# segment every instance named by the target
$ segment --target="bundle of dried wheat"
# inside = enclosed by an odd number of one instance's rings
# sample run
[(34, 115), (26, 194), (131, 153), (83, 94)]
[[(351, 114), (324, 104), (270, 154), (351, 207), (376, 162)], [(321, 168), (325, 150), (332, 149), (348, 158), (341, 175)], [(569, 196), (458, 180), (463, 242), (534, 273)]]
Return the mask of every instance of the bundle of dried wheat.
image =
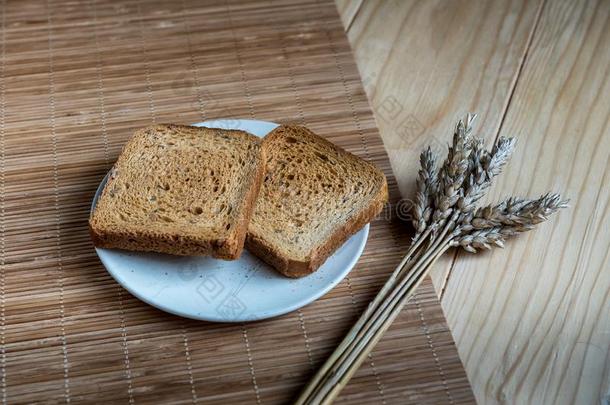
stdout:
[(532, 200), (512, 197), (496, 205), (477, 207), (477, 203), (485, 194), (512, 154), (515, 142), (512, 138), (499, 138), (491, 150), (485, 150), (483, 140), (471, 137), (473, 123), (477, 115), (468, 114), (465, 120), (461, 120), (456, 127), (446, 161), (437, 169), (437, 158), (430, 148), (423, 151), (420, 157), (421, 166), (417, 181), (417, 190), (413, 212), (413, 224), (416, 232), (411, 247), (382, 289), (331, 356), (305, 388), (297, 400), (296, 404), (324, 404), (331, 403), (348, 381), (402, 309), (438, 258), (452, 247), (460, 247), (473, 254), (479, 249), (490, 249), (494, 246), (503, 247), (506, 239), (519, 233), (533, 229), (535, 225), (546, 220), (554, 212), (567, 206), (567, 201), (562, 200), (558, 194), (547, 194)]

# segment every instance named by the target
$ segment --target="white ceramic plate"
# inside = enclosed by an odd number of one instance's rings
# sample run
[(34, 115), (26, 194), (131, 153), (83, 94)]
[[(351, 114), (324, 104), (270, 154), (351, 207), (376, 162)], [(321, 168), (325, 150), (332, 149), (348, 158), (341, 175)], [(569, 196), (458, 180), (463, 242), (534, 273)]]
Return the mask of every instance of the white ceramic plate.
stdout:
[[(351, 238), (312, 275), (298, 279), (286, 278), (245, 250), (239, 260), (226, 261), (203, 257), (185, 257), (161, 254), (132, 252), (113, 249), (96, 249), (97, 254), (108, 271), (117, 282), (139, 299), (162, 310), (181, 316), (201, 320), (221, 322), (235, 322), (257, 320), (277, 316), (297, 309), (319, 298), (340, 282), (354, 266), (363, 251), (368, 235), (368, 225)], [(262, 138), (278, 124), (260, 121), (235, 119), (207, 121), (193, 125), (245, 130)], [(93, 208), (106, 182), (106, 177), (99, 186), (92, 204)]]

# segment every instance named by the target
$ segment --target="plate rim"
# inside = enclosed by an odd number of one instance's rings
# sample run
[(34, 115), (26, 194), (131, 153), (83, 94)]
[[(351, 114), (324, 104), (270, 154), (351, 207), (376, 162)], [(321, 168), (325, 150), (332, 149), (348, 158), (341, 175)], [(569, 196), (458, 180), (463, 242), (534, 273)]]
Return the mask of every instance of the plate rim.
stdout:
[[(212, 316), (195, 314), (170, 307), (161, 302), (156, 302), (131, 287), (131, 283), (126, 281), (115, 267), (109, 264), (104, 252), (114, 250), (94, 247), (97, 255), (107, 271), (117, 283), (131, 294), (148, 305), (168, 313), (190, 319), (209, 322), (230, 323), (250, 322), (277, 317), (297, 310), (321, 298), (345, 279), (358, 262), (363, 253), (368, 240), (370, 224), (368, 223), (350, 238), (362, 232), (362, 237), (356, 248), (356, 252), (346, 264), (342, 270), (337, 274), (325, 285), (310, 296), (305, 297), (285, 307), (279, 307), (272, 311), (267, 311), (259, 316), (237, 318), (233, 319), (224, 317), (216, 313)], [(214, 119), (190, 124), (194, 126), (204, 127), (206, 123), (227, 121), (240, 122), (249, 122), (253, 124), (262, 124), (276, 127), (280, 124), (268, 121), (248, 119)], [(90, 210), (91, 214), (112, 170), (111, 168), (99, 184), (92, 200)], [(299, 279), (305, 279), (316, 274), (314, 273)], [(294, 280), (286, 277), (287, 282)], [(264, 136), (255, 135), (262, 138)]]

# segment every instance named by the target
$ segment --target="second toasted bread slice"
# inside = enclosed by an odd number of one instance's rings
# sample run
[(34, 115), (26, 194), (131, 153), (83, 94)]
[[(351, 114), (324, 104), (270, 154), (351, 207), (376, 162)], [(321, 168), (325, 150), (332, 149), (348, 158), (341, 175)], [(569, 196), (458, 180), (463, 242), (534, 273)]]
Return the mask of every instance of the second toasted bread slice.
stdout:
[(249, 251), (258, 256), (288, 277), (299, 277), (312, 273), (339, 247), (352, 235), (373, 219), (382, 209), (388, 197), (387, 184), (384, 174), (372, 164), (340, 148), (301, 126), (280, 126), (266, 136), (263, 144), (267, 158), (265, 177), (248, 230), (246, 245)]
[(99, 247), (158, 252), (182, 255), (209, 255), (224, 259), (236, 259), (242, 251), (248, 224), (264, 172), (264, 155), (259, 138), (244, 131), (202, 128), (169, 124), (152, 126), (137, 131), (124, 148), (100, 197), (90, 220), (90, 231), (94, 244)]

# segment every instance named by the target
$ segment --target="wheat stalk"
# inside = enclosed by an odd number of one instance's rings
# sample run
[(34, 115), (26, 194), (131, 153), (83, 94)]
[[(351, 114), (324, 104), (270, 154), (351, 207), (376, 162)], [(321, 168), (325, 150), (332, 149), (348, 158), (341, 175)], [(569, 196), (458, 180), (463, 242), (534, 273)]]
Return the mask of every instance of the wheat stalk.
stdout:
[(558, 210), (567, 206), (567, 201), (563, 201), (558, 194), (547, 193), (539, 198), (534, 200), (511, 197), (500, 203), (494, 206), (488, 206), (477, 209), (475, 215), (471, 218), (465, 218), (465, 222), (462, 224), (463, 230), (490, 228), (496, 226), (518, 226), (528, 224), (535, 225), (548, 219), (550, 215)]
[(479, 139), (472, 140), (472, 151), (470, 159), (470, 163), (469, 174), (462, 188), (464, 194), (457, 200), (457, 206), (463, 215), (472, 211), (475, 207), (476, 202), (483, 196), (492, 183), (493, 178), (500, 174), (502, 169), (509, 159), (514, 149), (515, 142), (513, 138), (508, 138), (500, 137), (498, 141), (494, 145), (491, 154), (484, 150), (483, 145), (483, 140)]
[(434, 194), (437, 186), (436, 159), (430, 147), (428, 147), (420, 154), (420, 163), (421, 167), (419, 171), (416, 184), (417, 188), (415, 198), (415, 202), (412, 211), (413, 218), (412, 222), (415, 229), (416, 233), (413, 239), (415, 240), (422, 234), (431, 218), (433, 206), (432, 206)]
[(476, 114), (468, 114), (465, 120), (460, 120), (454, 132), (452, 146), (449, 147), (447, 158), (440, 170), (437, 189), (433, 201), (434, 201), (433, 228), (440, 228), (451, 215), (453, 206), (457, 203), (460, 197), (460, 190), (470, 165), (469, 156), (471, 151), (472, 143), (469, 138), (472, 131), (472, 124), (476, 118)]
[(483, 140), (471, 138), (472, 128), (476, 115), (468, 114), (456, 127), (446, 160), (437, 173), (434, 153), (428, 148), (421, 153), (412, 222), (416, 232), (409, 250), (383, 287), (341, 343), (307, 385), (296, 400), (295, 404), (328, 404), (333, 401), (402, 309), (438, 258), (451, 247), (460, 247), (475, 254), (479, 249), (490, 249), (495, 246), (503, 247), (506, 239), (532, 229), (559, 209), (567, 207), (567, 203), (557, 194), (546, 194), (537, 199), (531, 200), (511, 197), (498, 204), (477, 208), (476, 204), (485, 194), (512, 154), (515, 142), (512, 138), (499, 138), (490, 151), (485, 150)]

